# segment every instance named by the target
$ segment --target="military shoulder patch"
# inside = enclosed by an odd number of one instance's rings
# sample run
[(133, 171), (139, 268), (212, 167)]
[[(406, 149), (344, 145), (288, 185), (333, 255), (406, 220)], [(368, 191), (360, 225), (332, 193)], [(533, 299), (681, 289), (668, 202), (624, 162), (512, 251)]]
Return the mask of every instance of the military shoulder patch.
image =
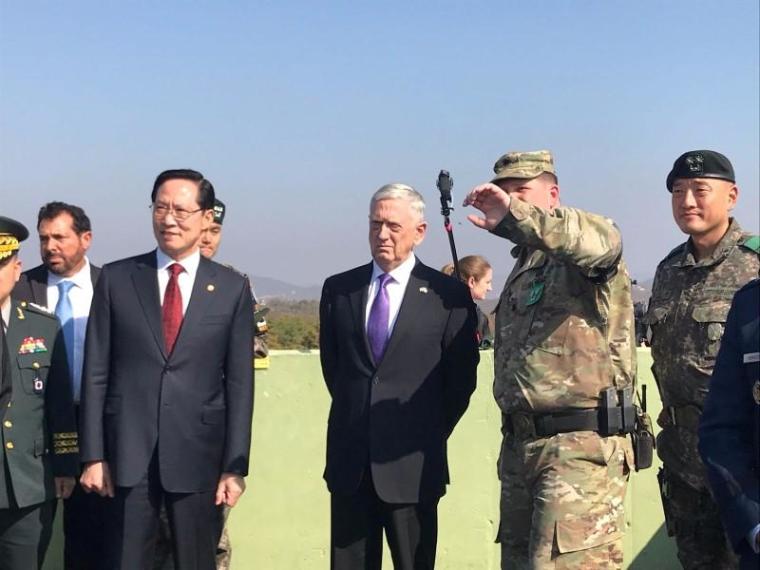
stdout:
[(760, 254), (760, 235), (749, 235), (744, 238), (740, 245), (755, 252)]
[(52, 318), (56, 318), (54, 312), (45, 307), (35, 303), (27, 302), (25, 308)]

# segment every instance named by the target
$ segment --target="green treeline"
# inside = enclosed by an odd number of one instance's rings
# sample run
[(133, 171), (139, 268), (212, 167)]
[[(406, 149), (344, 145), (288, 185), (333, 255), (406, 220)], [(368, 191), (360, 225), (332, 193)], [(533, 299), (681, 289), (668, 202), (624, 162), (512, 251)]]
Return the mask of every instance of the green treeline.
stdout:
[(319, 317), (318, 319), (319, 302), (315, 300), (290, 301), (278, 299), (267, 300), (266, 306), (270, 309), (267, 319), (269, 329), (266, 340), (269, 349), (295, 349), (302, 350), (318, 348)]

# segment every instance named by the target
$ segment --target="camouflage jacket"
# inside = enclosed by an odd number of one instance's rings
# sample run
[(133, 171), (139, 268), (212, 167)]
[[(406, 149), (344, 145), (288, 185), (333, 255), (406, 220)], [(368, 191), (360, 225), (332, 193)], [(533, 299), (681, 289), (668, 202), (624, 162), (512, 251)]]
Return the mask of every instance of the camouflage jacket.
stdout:
[(653, 363), (652, 369), (660, 391), (663, 405), (678, 407), (692, 405), (702, 408), (732, 299), (735, 292), (748, 282), (757, 277), (760, 264), (757, 248), (751, 235), (743, 232), (737, 221), (732, 219), (728, 230), (710, 257), (696, 262), (690, 240), (676, 247), (657, 267), (649, 306), (645, 321), (648, 325)]
[(504, 286), (496, 312), (495, 365), (494, 395), (502, 411), (554, 412), (574, 408), (590, 408), (599, 405), (601, 391), (612, 386), (622, 389), (634, 385), (636, 369), (633, 310), (630, 279), (622, 257), (622, 240), (618, 229), (610, 219), (576, 209), (560, 207), (550, 212), (532, 206), (518, 199), (512, 199), (509, 212), (492, 232), (517, 244), (511, 253), (518, 261)]
[(743, 231), (736, 220), (732, 219), (728, 230), (710, 257), (696, 261), (690, 240), (678, 246), (658, 265), (645, 321), (648, 326), (653, 362), (652, 370), (660, 392), (663, 406), (681, 408), (691, 405), (690, 413), (677, 417), (678, 429), (667, 429), (674, 424), (669, 414), (664, 412), (658, 421), (664, 429), (658, 436), (658, 454), (672, 472), (697, 489), (705, 488), (705, 472), (697, 451), (697, 433), (698, 421), (708, 390), (711, 376), (733, 295), (745, 284), (758, 276), (760, 264), (756, 239)]

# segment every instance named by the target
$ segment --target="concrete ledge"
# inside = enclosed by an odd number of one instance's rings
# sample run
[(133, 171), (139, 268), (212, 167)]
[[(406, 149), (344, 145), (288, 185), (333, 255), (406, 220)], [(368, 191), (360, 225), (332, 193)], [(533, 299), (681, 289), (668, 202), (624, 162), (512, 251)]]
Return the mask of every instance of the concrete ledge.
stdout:
[[(246, 494), (230, 515), (230, 527), (233, 545), (233, 568), (239, 570), (311, 570), (329, 567), (329, 498), (323, 479), (325, 436), (329, 399), (321, 377), (318, 351), (271, 351), (271, 368), (257, 371), (251, 470)], [(499, 552), (494, 540), (498, 523), (499, 484), (495, 473), (500, 439), (500, 413), (491, 394), (493, 375), (493, 352), (481, 352), (478, 387), (467, 412), (450, 440), (449, 454), (452, 483), (439, 508), (440, 522), (437, 568), (441, 570), (499, 570)], [(627, 567), (638, 570), (681, 568), (675, 558), (673, 542), (664, 534), (662, 512), (656, 483), (657, 461), (653, 468), (632, 475), (626, 503), (627, 533), (625, 541)], [(649, 412), (654, 419), (660, 410), (656, 387), (649, 371), (651, 363), (648, 349), (639, 349), (639, 382), (648, 384)], [(51, 546), (45, 568), (51, 570), (61, 569), (62, 540), (59, 533)]]

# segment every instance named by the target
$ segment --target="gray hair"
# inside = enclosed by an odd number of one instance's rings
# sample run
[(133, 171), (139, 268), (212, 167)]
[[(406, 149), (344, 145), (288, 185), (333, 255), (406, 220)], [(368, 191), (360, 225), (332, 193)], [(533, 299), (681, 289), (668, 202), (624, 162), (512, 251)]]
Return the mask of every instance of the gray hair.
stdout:
[(412, 187), (408, 185), (399, 183), (391, 183), (383, 186), (376, 191), (373, 195), (370, 202), (370, 212), (374, 207), (375, 203), (379, 201), (389, 199), (404, 200), (408, 202), (411, 208), (418, 216), (420, 221), (424, 221), (425, 202), (423, 196)]

